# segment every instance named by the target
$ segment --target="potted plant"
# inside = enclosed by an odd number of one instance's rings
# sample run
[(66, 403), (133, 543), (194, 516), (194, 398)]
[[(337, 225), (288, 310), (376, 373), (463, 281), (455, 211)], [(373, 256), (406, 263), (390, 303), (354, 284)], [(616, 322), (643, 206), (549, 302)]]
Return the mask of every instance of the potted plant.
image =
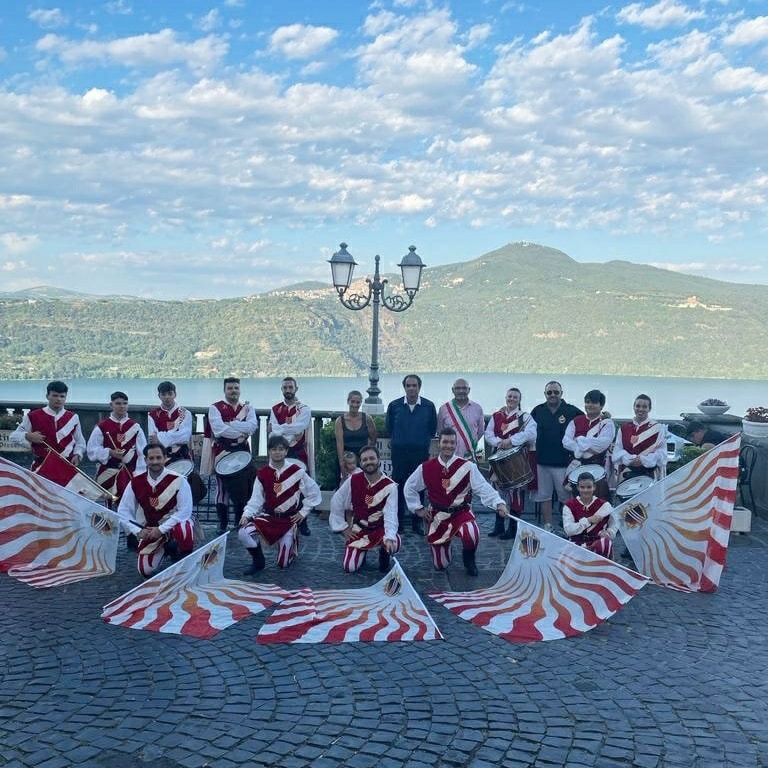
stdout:
[(748, 408), (742, 422), (744, 434), (759, 437), (768, 437), (768, 407), (758, 406)]

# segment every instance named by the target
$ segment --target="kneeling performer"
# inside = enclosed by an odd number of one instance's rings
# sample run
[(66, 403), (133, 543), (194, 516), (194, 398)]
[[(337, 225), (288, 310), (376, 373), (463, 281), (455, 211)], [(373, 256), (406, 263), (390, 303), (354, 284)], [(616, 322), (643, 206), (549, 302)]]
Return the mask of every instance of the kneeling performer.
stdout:
[(316, 482), (308, 475), (304, 464), (297, 460), (286, 458), (289, 447), (288, 440), (280, 435), (271, 435), (268, 440), (269, 464), (257, 471), (252, 494), (246, 505), (240, 521), (239, 538), (252, 556), (252, 566), (245, 571), (246, 575), (253, 575), (265, 567), (265, 560), (260, 541), (261, 538), (270, 546), (277, 544), (278, 550), (277, 563), (279, 567), (288, 567), (298, 555), (298, 526), (322, 500), (320, 489)]
[(609, 502), (595, 496), (595, 482), (592, 474), (585, 472), (578, 476), (578, 495), (564, 504), (562, 512), (563, 518), (563, 528), (566, 535), (572, 542), (610, 559), (612, 554), (612, 542), (618, 529), (613, 509)]
[[(361, 448), (360, 457), (362, 472), (356, 471), (345, 480), (332, 497), (329, 522), (332, 531), (343, 533), (346, 543), (343, 565), (346, 572), (354, 572), (360, 569), (365, 561), (367, 551), (379, 547), (379, 570), (385, 574), (390, 568), (390, 555), (399, 551), (401, 542), (398, 533), (397, 484), (381, 473), (379, 451), (373, 446)], [(345, 516), (346, 510), (352, 508), (352, 520), (348, 524)]]
[[(472, 492), (478, 493), (483, 504), (496, 510), (501, 517), (506, 517), (509, 513), (500, 495), (483, 477), (475, 463), (455, 456), (456, 432), (451, 428), (445, 428), (439, 432), (438, 456), (422, 463), (408, 478), (404, 487), (404, 497), (411, 512), (427, 520), (429, 524), (427, 540), (430, 545), (434, 565), (437, 570), (444, 570), (451, 562), (450, 542), (457, 535), (462, 542), (464, 567), (468, 575), (477, 576), (478, 572), (475, 562), (475, 555), (479, 540), (479, 530), (471, 508)], [(419, 494), (426, 489), (430, 505), (423, 508)]]
[(118, 507), (121, 524), (127, 535), (138, 537), (138, 570), (145, 579), (158, 571), (166, 554), (175, 561), (193, 551), (192, 494), (187, 479), (165, 469), (166, 457), (165, 449), (160, 443), (150, 443), (144, 447), (143, 454), (146, 460), (147, 471), (134, 476), (126, 487)]

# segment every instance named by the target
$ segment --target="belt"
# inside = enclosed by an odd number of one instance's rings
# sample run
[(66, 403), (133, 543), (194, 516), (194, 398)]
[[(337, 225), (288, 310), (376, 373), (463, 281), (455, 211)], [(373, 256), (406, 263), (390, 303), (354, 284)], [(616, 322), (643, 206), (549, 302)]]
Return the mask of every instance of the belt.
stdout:
[(279, 512), (274, 510), (262, 509), (262, 516), (264, 515), (273, 516), (279, 518), (289, 518), (293, 516), (298, 510), (283, 512)]
[(471, 506), (467, 503), (464, 504), (456, 506), (449, 507), (445, 507), (434, 504), (430, 504), (432, 508), (440, 512), (444, 512), (452, 514), (462, 511), (469, 511)]

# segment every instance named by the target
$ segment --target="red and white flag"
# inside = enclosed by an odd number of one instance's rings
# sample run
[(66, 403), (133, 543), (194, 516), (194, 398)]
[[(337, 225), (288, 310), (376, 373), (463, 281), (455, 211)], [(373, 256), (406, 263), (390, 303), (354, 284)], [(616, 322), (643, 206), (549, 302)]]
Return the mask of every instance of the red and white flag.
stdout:
[(0, 571), (7, 571), (9, 575), (35, 587), (52, 587), (113, 573), (115, 569), (119, 534), (119, 520), (117, 516), (99, 505), (11, 462), (0, 458)]
[(97, 485), (94, 481), (92, 482), (80, 472), (66, 459), (54, 451), (50, 450), (34, 472), (40, 476), (48, 479), (60, 486), (78, 494), (85, 496), (93, 501), (97, 501), (108, 496), (108, 492)]
[(304, 589), (294, 592), (278, 606), (260, 629), (257, 638), (258, 644), (283, 643), (329, 643), (379, 641), (408, 641), (442, 639), (442, 635), (396, 559), (390, 572), (372, 587), (358, 589), (326, 590)]
[(511, 642), (547, 641), (580, 634), (590, 630), (610, 617), (632, 598), (648, 581), (647, 577), (519, 519), (518, 528), (513, 548), (503, 573), (493, 587), (467, 592), (449, 592), (429, 593), (431, 597), (461, 618)]
[(615, 509), (621, 534), (638, 569), (659, 585), (683, 591), (716, 591), (725, 563), (737, 486), (740, 437), (738, 433), (625, 502)]
[(278, 586), (225, 579), (223, 573), (227, 535), (224, 534), (106, 605), (101, 615), (105, 622), (130, 628), (186, 635), (205, 639), (212, 638), (223, 629), (284, 599), (290, 594)]

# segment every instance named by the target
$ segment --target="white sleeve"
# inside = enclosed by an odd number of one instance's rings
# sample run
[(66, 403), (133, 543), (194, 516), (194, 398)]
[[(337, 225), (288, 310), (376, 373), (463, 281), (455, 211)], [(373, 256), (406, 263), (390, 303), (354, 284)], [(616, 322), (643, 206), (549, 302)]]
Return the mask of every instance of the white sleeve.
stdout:
[[(606, 419), (602, 424), (599, 433), (596, 437), (583, 436), (576, 439), (579, 449), (582, 454), (588, 451), (597, 454), (602, 453), (609, 449), (615, 438), (616, 432), (615, 425), (612, 420)], [(574, 422), (570, 422), (569, 427)]]
[(313, 478), (304, 469), (304, 476), (300, 482), (300, 486), (301, 492), (304, 498), (300, 512), (305, 519), (314, 507), (318, 506), (322, 501), (322, 494), (319, 486)]
[(346, 510), (351, 507), (351, 484), (348, 476), (331, 498), (330, 506), (329, 525), (332, 531), (337, 533), (345, 530), (348, 526), (345, 515)]
[(86, 454), (86, 442), (82, 430), (78, 415), (76, 413), (74, 417), (76, 424), (74, 431), (74, 445), (73, 454), (82, 457)]
[(564, 533), (569, 537), (572, 537), (581, 533), (590, 525), (586, 517), (578, 522), (575, 521), (572, 511), (566, 504), (563, 504), (562, 509), (562, 521)]
[(121, 498), (117, 512), (120, 519), (120, 524), (127, 533), (131, 533), (137, 535), (141, 532), (142, 528), (129, 521), (135, 519), (135, 515), (137, 507), (137, 502), (131, 485), (129, 482)]
[(257, 477), (254, 483), (252, 494), (244, 509), (243, 514), (246, 518), (251, 519), (261, 514), (264, 504), (264, 494), (261, 482)]
[(581, 452), (575, 438), (575, 427), (574, 420), (572, 420), (567, 424), (565, 433), (562, 439), (562, 444), (565, 449), (572, 452), (576, 458), (581, 458)]
[(177, 496), (177, 504), (170, 516), (159, 526), (159, 530), (164, 534), (168, 534), (174, 526), (187, 520), (191, 520), (193, 503), (192, 500), (191, 488), (186, 478), (182, 477), (180, 487)]
[(473, 494), (478, 494), (483, 504), (487, 507), (495, 509), (504, 502), (496, 489), (489, 483), (483, 477), (475, 463), (471, 463), (470, 476), (470, 481)]
[(106, 464), (110, 457), (109, 448), (104, 445), (104, 436), (100, 427), (95, 426), (89, 437), (87, 444), (87, 453), (89, 460), (102, 464)]
[(422, 465), (419, 465), (409, 477), (406, 481), (403, 490), (405, 501), (409, 510), (413, 512), (423, 506), (420, 495), (419, 494), (426, 489), (423, 478)]
[(385, 528), (384, 539), (387, 540), (396, 541), (396, 537), (398, 532), (398, 488), (396, 483), (392, 484), (384, 509), (384, 530)]
[(500, 444), (501, 440), (502, 439), (495, 434), (495, 422), (492, 414), (485, 429), (484, 436), (485, 443), (495, 448)]
[(32, 431), (31, 423), (27, 414), (24, 414), (21, 422), (9, 436), (9, 442), (12, 444), (22, 446), (28, 449), (30, 448), (31, 444), (26, 438), (26, 433)]

